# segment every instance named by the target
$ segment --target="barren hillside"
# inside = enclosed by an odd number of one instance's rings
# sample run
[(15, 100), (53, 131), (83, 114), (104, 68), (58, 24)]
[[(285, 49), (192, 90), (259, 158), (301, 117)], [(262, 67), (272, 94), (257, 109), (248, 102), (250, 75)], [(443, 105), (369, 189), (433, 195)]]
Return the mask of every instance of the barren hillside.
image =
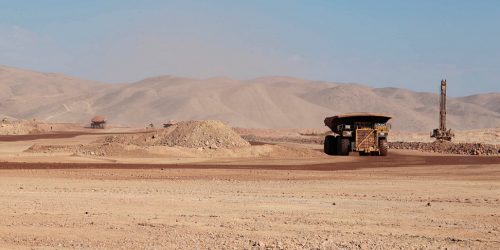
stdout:
[[(323, 122), (324, 117), (350, 112), (376, 112), (394, 115), (393, 130), (412, 132), (429, 132), (438, 126), (438, 117), (439, 95), (434, 93), (423, 93), (397, 88), (374, 88), (362, 85), (319, 81), (310, 81), (296, 78), (275, 76), (239, 81), (223, 77), (212, 78), (205, 80), (167, 75), (149, 78), (134, 83), (124, 84), (112, 84), (89, 81), (64, 75), (35, 72), (0, 66), (0, 114), (11, 117), (27, 119), (33, 118), (55, 122), (87, 122), (97, 114), (108, 118), (109, 124), (120, 125), (145, 126), (151, 122), (157, 125), (172, 119), (176, 121), (193, 120), (219, 120), (232, 127), (259, 128), (325, 128)], [(499, 93), (456, 98), (448, 98), (448, 126), (456, 130), (465, 130), (498, 127), (500, 123), (500, 108)]]
[(25, 70), (4, 66), (0, 66), (0, 113), (8, 117), (46, 119), (44, 120), (55, 121), (82, 122), (95, 113), (91, 103), (94, 97), (122, 85), (119, 84), (114, 85), (107, 83), (86, 80), (61, 74), (45, 73)]
[(463, 97), (457, 98), (459, 100), (463, 102), (479, 105), (480, 106), (494, 112), (500, 113), (500, 93), (491, 93), (489, 94), (480, 94)]

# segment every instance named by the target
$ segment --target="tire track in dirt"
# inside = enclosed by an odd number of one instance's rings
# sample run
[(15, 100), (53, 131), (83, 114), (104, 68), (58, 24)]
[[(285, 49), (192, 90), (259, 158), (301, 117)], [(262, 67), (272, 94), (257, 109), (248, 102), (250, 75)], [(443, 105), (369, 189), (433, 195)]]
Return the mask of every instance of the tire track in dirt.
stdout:
[(459, 157), (453, 156), (413, 156), (395, 154), (385, 157), (363, 157), (349, 156), (356, 159), (353, 161), (312, 164), (290, 165), (283, 165), (245, 164), (241, 165), (228, 163), (224, 164), (208, 164), (204, 163), (196, 164), (135, 164), (113, 163), (34, 163), (0, 162), (0, 170), (11, 169), (245, 169), (268, 170), (288, 170), (329, 171), (352, 170), (375, 168), (390, 168), (394, 167), (419, 166), (447, 166), (454, 165), (458, 166), (463, 165), (487, 165), (498, 164), (500, 161), (500, 156), (491, 156), (487, 157), (473, 156), (463, 156)]
[(146, 131), (144, 132), (131, 132), (109, 133), (103, 133), (81, 132), (56, 132), (40, 134), (17, 135), (0, 135), (0, 141), (9, 142), (22, 141), (26, 141), (44, 139), (62, 139), (73, 138), (78, 136), (89, 135), (116, 135), (127, 134), (150, 133), (154, 133), (150, 131)]

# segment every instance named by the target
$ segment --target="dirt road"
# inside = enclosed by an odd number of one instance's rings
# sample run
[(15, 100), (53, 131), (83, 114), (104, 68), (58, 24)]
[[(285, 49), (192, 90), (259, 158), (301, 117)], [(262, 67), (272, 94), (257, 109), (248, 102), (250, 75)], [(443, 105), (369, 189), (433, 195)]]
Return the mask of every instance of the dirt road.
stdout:
[(500, 165), (491, 163), (499, 158), (491, 157), (475, 157), (421, 156), (414, 154), (393, 156), (394, 166), (383, 167), (391, 161), (379, 160), (384, 157), (359, 157), (352, 163), (325, 164), (296, 166), (236, 165), (140, 165), (44, 164), (28, 167), (33, 164), (0, 163), (0, 240), (2, 249), (52, 249), (56, 248), (129, 249), (193, 249), (202, 248), (263, 249), (267, 248), (282, 249), (373, 249), (404, 248), (492, 249), (500, 244), (500, 182)]
[(53, 163), (41, 162), (37, 163), (5, 162), (0, 162), (0, 169), (250, 169), (273, 170), (306, 170), (325, 171), (354, 170), (374, 168), (385, 168), (415, 166), (444, 166), (467, 165), (471, 166), (482, 165), (500, 164), (500, 156), (491, 156), (487, 157), (473, 156), (461, 156), (434, 154), (426, 154), (418, 152), (413, 152), (405, 150), (392, 150), (390, 155), (386, 157), (371, 157), (351, 156), (325, 157), (318, 160), (316, 164), (314, 160), (303, 160), (301, 164), (288, 165), (278, 165), (279, 159), (233, 159), (210, 160), (211, 163), (202, 162), (191, 164), (180, 164), (172, 163), (168, 164), (110, 163)]
[(388, 157), (324, 156), (309, 158), (267, 158), (193, 159), (189, 161), (176, 159), (127, 158), (128, 164), (92, 157), (61, 156), (33, 157), (22, 151), (35, 142), (48, 145), (90, 142), (104, 135), (80, 135), (66, 138), (36, 138), (32, 140), (0, 142), (0, 214), (0, 249), (343, 249), (496, 249), (500, 243), (500, 156), (460, 156), (393, 149)]

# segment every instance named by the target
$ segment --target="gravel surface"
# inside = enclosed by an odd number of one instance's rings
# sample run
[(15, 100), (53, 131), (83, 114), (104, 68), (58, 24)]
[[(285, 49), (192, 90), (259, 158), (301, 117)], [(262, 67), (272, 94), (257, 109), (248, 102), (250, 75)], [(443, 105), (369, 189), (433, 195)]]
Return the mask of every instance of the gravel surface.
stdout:
[(246, 140), (249, 141), (273, 142), (287, 142), (305, 144), (321, 144), (321, 146), (324, 142), (324, 138), (314, 137), (303, 137), (299, 138), (295, 137), (260, 137), (252, 134), (250, 135), (242, 135), (241, 137)]
[(445, 141), (436, 141), (431, 143), (415, 142), (389, 142), (388, 144), (390, 149), (398, 149), (417, 150), (425, 152), (431, 152), (452, 154), (471, 155), (500, 155), (500, 145), (496, 145), (477, 143), (456, 143)]
[[(226, 148), (187, 148), (160, 144), (164, 138), (158, 130), (151, 133), (120, 135), (97, 134), (60, 137), (20, 136), (21, 141), (2, 141), (0, 168), (0, 249), (475, 249), (496, 249), (500, 243), (499, 156), (462, 156), (425, 153), (414, 150), (390, 150), (388, 157), (328, 156), (315, 150), (268, 145)], [(195, 158), (189, 163), (179, 155), (188, 153), (194, 158), (214, 154), (226, 158), (214, 159)], [(208, 139), (220, 136), (200, 131), (194, 133)], [(72, 150), (82, 150), (70, 157), (67, 142)], [(159, 160), (150, 158), (152, 153), (164, 155)], [(287, 146), (309, 146), (283, 142)], [(113, 153), (121, 153), (120, 157), (107, 157)], [(128, 161), (134, 164), (113, 163), (117, 161)], [(22, 151), (30, 146), (29, 152)]]
[(449, 167), (430, 166), (426, 168), (414, 167), (343, 171), (272, 170), (246, 169), (154, 169), (142, 170), (126, 169), (0, 170), (0, 249), (495, 249), (500, 243), (500, 222), (498, 190), (490, 188), (498, 184), (498, 168), (493, 169), (489, 166), (476, 166), (474, 175), (469, 175), (470, 165), (457, 165), (451, 173)]

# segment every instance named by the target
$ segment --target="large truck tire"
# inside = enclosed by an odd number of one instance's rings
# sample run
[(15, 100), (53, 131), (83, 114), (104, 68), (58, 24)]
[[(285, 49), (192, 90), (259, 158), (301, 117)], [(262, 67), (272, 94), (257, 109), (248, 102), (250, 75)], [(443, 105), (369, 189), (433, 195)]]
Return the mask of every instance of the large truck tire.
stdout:
[(324, 140), (324, 153), (328, 155), (332, 155), (330, 153), (330, 137), (332, 136), (327, 135)]
[(384, 140), (379, 140), (380, 156), (387, 156), (388, 152), (388, 146), (387, 139), (382, 139)]
[(327, 135), (325, 138), (324, 143), (324, 150), (325, 154), (330, 155), (336, 155), (337, 153), (337, 139), (335, 136), (331, 135)]
[(349, 139), (342, 138), (338, 138), (338, 154), (341, 155), (345, 156), (349, 154), (349, 143), (350, 145)]

